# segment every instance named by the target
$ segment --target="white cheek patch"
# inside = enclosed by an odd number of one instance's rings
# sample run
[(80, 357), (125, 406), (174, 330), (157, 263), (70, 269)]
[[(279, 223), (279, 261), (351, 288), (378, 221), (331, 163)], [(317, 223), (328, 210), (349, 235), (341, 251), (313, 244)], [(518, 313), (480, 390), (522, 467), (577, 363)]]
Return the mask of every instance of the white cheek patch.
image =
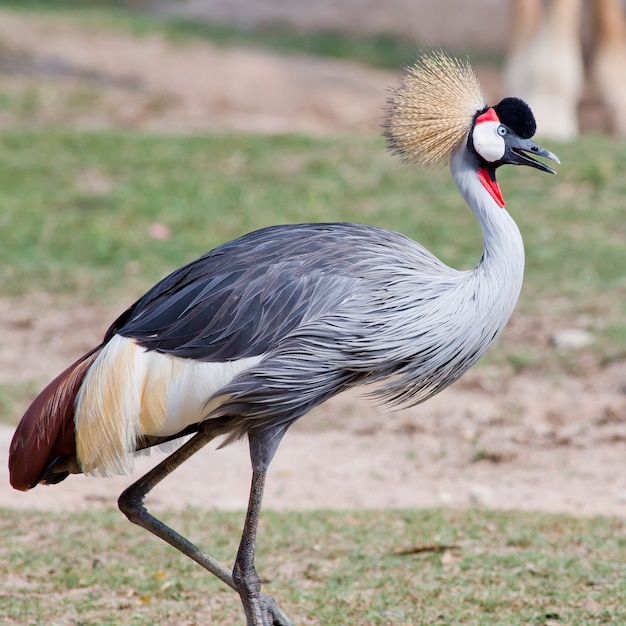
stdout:
[(498, 127), (502, 124), (496, 121), (485, 121), (477, 124), (474, 128), (472, 136), (473, 144), (476, 151), (488, 162), (497, 162), (503, 157), (506, 149), (504, 139), (497, 131)]

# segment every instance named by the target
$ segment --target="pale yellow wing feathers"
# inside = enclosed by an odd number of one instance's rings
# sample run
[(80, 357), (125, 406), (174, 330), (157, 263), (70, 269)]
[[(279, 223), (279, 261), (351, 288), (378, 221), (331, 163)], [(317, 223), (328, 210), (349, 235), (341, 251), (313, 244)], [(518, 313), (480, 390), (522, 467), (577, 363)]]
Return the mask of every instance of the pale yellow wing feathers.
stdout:
[(134, 454), (138, 443), (144, 436), (171, 436), (208, 417), (219, 402), (213, 400), (216, 394), (239, 373), (261, 362), (261, 356), (222, 363), (199, 362), (143, 349), (132, 340), (116, 335), (103, 347), (86, 375), (76, 400), (75, 414), (77, 457), (84, 473), (102, 476), (128, 473), (132, 470)]
[(77, 398), (75, 416), (77, 455), (84, 472), (107, 475), (125, 473), (129, 469), (125, 451), (133, 444), (133, 425), (127, 416), (139, 414), (141, 399), (141, 385), (131, 388), (127, 383), (128, 379), (137, 377), (138, 371), (134, 346), (120, 338), (113, 338), (101, 351), (86, 375)]

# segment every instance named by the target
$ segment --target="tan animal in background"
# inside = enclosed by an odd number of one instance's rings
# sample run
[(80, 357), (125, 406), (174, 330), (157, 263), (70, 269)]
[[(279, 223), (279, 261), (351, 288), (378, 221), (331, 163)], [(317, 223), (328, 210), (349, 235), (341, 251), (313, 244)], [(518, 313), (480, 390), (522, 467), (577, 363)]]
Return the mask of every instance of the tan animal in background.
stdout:
[(542, 136), (560, 140), (571, 140), (579, 134), (578, 107), (583, 91), (585, 75), (582, 38), (584, 18), (590, 17), (593, 38), (589, 69), (589, 75), (606, 108), (612, 131), (619, 136), (626, 136), (626, 24), (620, 0), (590, 0), (587, 15), (582, 0), (511, 0), (511, 39), (505, 74), (507, 90), (527, 100), (534, 110)]

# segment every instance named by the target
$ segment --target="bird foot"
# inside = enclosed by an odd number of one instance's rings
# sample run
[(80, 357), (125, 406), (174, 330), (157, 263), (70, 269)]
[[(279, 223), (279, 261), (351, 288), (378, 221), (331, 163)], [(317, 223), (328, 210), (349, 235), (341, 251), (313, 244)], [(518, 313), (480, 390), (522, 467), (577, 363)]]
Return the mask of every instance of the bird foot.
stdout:
[(263, 619), (263, 626), (293, 626), (293, 624), (287, 617), (274, 599), (270, 596), (264, 593), (261, 593), (259, 598)]

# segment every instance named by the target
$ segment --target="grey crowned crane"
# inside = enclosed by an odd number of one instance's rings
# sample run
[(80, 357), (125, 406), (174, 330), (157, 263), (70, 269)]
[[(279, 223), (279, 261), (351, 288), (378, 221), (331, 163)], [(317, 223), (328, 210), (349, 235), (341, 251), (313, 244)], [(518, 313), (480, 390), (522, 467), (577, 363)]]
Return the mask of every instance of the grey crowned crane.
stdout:
[[(392, 151), (426, 168), (449, 159), (453, 180), (482, 227), (484, 250), (478, 266), (465, 272), (447, 266), (419, 244), (401, 234), (366, 225), (347, 223), (284, 225), (262, 229), (225, 244), (167, 276), (130, 307), (111, 325), (102, 342), (54, 379), (33, 402), (18, 425), (9, 451), (10, 484), (20, 490), (57, 483), (74, 473), (108, 476), (130, 471), (136, 451), (193, 434), (191, 438), (121, 495), (118, 504), (130, 520), (149, 530), (203, 566), (239, 593), (249, 626), (287, 625), (291, 623), (273, 599), (263, 593), (254, 565), (254, 553), (266, 471), (288, 427), (308, 411), (343, 390), (373, 382), (372, 395), (393, 405), (412, 405), (424, 401), (457, 380), (483, 354), (505, 326), (515, 306), (523, 280), (524, 252), (521, 234), (506, 208), (496, 177), (497, 168), (505, 164), (527, 165), (545, 172), (555, 172), (530, 154), (558, 161), (557, 157), (531, 140), (536, 125), (530, 108), (519, 99), (507, 98), (494, 106), (487, 106), (470, 65), (437, 51), (422, 55), (412, 67), (407, 68), (389, 99), (383, 130)], [(147, 493), (163, 478), (208, 442), (223, 435), (224, 445), (243, 438), (248, 439), (252, 468), (250, 499), (233, 573), (146, 511), (142, 501)]]

